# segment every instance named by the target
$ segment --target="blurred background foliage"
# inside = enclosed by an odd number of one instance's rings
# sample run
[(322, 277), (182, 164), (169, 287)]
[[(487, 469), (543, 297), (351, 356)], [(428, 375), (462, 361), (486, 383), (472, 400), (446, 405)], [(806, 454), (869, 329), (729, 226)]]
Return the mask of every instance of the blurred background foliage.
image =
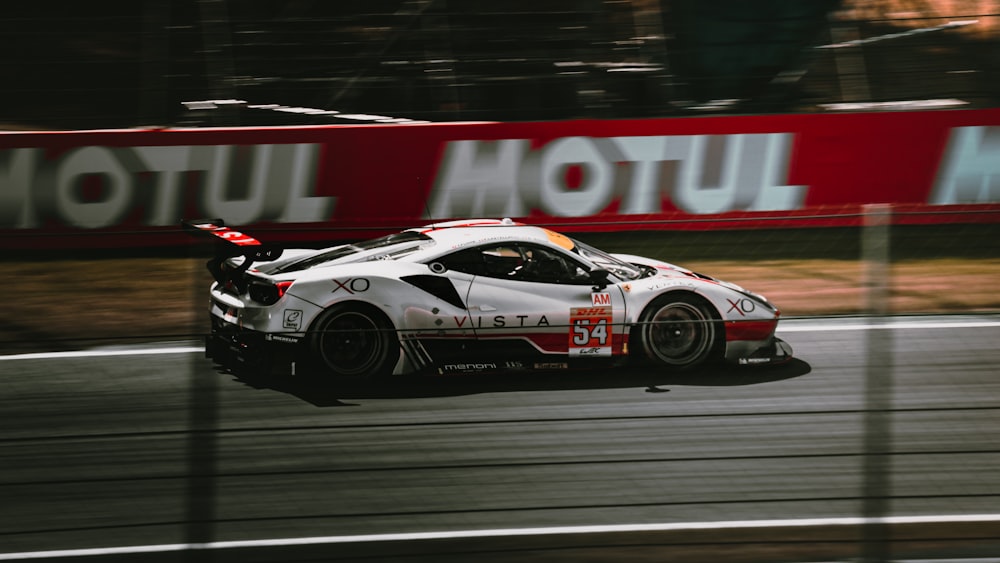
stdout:
[[(870, 104), (854, 109), (901, 107), (913, 100), (945, 100), (963, 107), (994, 107), (1000, 97), (1000, 0), (712, 0), (503, 0), (102, 0), (95, 2), (36, 1), (6, 4), (0, 19), (2, 89), (0, 93), (0, 129), (69, 129), (176, 126), (321, 124), (377, 121), (372, 116), (435, 121), (493, 120), (502, 121), (633, 118), (702, 114), (830, 111), (836, 103)], [(184, 104), (204, 100), (239, 100), (230, 104)]]

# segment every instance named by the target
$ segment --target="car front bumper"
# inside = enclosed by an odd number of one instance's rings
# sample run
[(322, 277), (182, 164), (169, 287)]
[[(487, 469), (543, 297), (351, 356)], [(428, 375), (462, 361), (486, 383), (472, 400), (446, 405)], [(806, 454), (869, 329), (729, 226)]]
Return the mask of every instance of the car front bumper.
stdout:
[(741, 365), (771, 365), (780, 364), (790, 361), (793, 356), (792, 347), (786, 342), (775, 336), (765, 341), (741, 341), (728, 343), (726, 353), (726, 360)]

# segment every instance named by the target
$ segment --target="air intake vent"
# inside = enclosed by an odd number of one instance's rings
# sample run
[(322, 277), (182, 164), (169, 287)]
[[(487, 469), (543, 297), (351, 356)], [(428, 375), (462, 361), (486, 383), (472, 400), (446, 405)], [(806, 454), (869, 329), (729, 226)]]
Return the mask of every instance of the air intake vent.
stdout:
[(456, 307), (464, 309), (465, 305), (451, 281), (444, 277), (429, 275), (415, 275), (402, 277), (402, 280)]

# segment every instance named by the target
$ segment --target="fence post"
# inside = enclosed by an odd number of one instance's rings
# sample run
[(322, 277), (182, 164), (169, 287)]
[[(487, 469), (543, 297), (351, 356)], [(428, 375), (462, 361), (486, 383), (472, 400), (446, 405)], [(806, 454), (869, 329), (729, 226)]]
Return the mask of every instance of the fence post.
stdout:
[[(187, 547), (183, 560), (187, 563), (212, 562), (212, 552), (203, 547), (215, 539), (217, 496), (217, 483), (216, 479), (218, 450), (217, 437), (219, 413), (219, 394), (218, 375), (212, 370), (203, 355), (192, 354), (189, 369), (189, 403), (186, 451), (187, 461), (187, 479), (184, 503), (185, 514), (183, 536)], [(209, 284), (204, 282), (204, 270), (199, 267), (192, 279), (193, 303), (203, 303)], [(203, 245), (192, 246), (189, 256), (199, 264), (204, 263)], [(199, 325), (205, 322), (207, 310), (198, 312)]]
[(866, 563), (884, 563), (891, 560), (891, 542), (889, 526), (884, 522), (891, 509), (891, 407), (893, 362), (891, 331), (884, 327), (889, 310), (890, 284), (890, 229), (892, 221), (892, 210), (889, 204), (864, 205), (864, 226), (862, 232), (862, 257), (864, 265), (864, 297), (869, 326), (867, 333), (867, 355), (865, 379), (864, 440), (862, 509), (864, 522), (862, 528), (862, 561)]

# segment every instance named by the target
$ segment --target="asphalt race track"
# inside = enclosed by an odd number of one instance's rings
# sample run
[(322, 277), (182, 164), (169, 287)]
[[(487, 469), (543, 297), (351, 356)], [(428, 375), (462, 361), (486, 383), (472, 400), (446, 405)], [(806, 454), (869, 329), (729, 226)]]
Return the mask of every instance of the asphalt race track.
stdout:
[[(866, 467), (890, 469), (883, 516), (925, 518), (894, 533), (893, 552), (914, 559), (991, 557), (1000, 554), (1000, 317), (934, 317), (870, 324), (865, 319), (786, 321), (778, 333), (794, 347), (798, 360), (773, 369), (725, 369), (681, 376), (605, 373), (427, 378), (376, 386), (308, 386), (293, 379), (245, 380), (219, 370), (190, 349), (105, 349), (90, 355), (65, 354), (8, 356), (1, 359), (0, 561), (45, 555), (54, 560), (94, 560), (83, 555), (136, 557), (135, 546), (154, 546), (140, 560), (291, 560), (496, 561), (580, 561), (585, 551), (600, 560), (766, 561), (851, 559), (858, 555), (860, 527), (836, 527), (837, 519), (862, 517), (874, 505), (862, 503)], [(889, 410), (872, 413), (865, 398), (867, 376), (876, 378), (876, 390), (893, 386)], [(678, 525), (684, 533), (652, 534), (653, 526), (623, 535), (595, 526)], [(472, 542), (465, 533), (458, 544), (446, 541), (450, 532), (488, 531), (489, 542)], [(763, 527), (750, 536), (736, 522), (779, 521), (790, 528)], [(823, 538), (799, 539), (798, 522), (830, 524), (807, 528)], [(725, 523), (723, 531), (682, 529), (693, 523)], [(422, 542), (415, 537), (367, 535), (429, 533)], [(869, 342), (887, 347), (868, 354)], [(312, 537), (312, 541), (263, 542)], [(133, 549), (86, 552), (90, 548)]]

